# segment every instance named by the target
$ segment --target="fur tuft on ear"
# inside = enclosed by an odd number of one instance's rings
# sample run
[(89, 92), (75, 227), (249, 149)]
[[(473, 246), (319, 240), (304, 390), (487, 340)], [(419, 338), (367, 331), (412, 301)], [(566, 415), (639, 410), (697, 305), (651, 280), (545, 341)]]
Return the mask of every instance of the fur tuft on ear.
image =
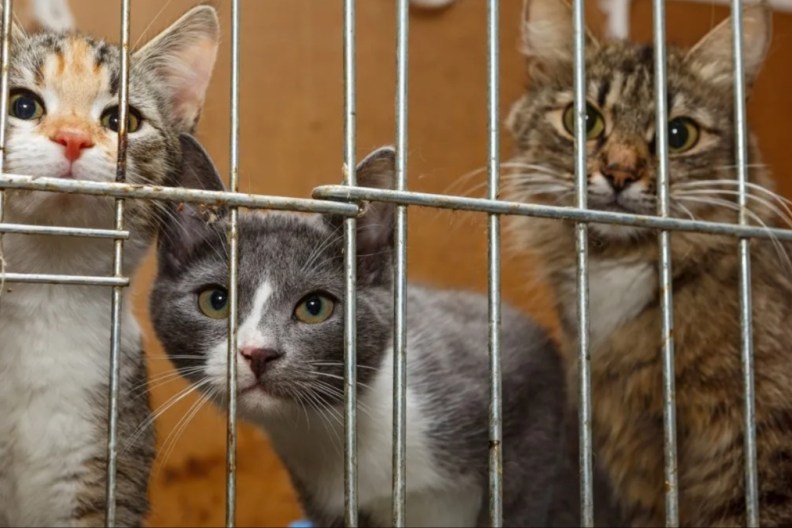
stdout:
[(165, 83), (170, 94), (170, 101), (178, 129), (183, 132), (193, 132), (197, 123), (215, 63), (219, 42), (219, 20), (214, 8), (205, 5), (193, 8), (133, 55), (135, 62), (142, 67), (154, 71), (158, 79)]
[[(211, 233), (220, 228), (227, 211), (226, 207), (213, 207), (200, 204), (178, 203), (180, 204), (168, 204), (168, 210), (160, 228), (158, 244), (158, 253), (160, 268), (164, 271), (176, 273), (190, 255), (194, 247)], [(196, 139), (186, 134), (181, 134), (179, 138), (182, 150), (182, 162), (175, 181), (177, 186), (192, 189), (216, 191), (224, 191), (224, 185), (210, 157)]]
[[(733, 83), (734, 62), (733, 57), (732, 17), (729, 17), (713, 29), (688, 51), (686, 59), (701, 76), (716, 83), (725, 85)], [(768, 51), (771, 40), (772, 28), (771, 11), (764, 0), (757, 4), (747, 6), (742, 10), (743, 42), (743, 62), (747, 87), (752, 86), (761, 69)]]
[[(522, 52), (536, 63), (545, 67), (558, 65), (569, 66), (573, 60), (573, 30), (572, 9), (566, 0), (523, 0), (522, 41)], [(595, 47), (599, 45), (587, 29), (586, 45)]]

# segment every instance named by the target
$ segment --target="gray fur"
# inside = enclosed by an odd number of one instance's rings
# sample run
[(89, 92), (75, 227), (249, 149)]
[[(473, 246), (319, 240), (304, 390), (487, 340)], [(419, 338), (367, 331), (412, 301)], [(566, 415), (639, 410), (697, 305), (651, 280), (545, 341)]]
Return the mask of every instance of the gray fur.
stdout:
[[(338, 460), (342, 455), (340, 439), (326, 432), (342, 408), (344, 279), (341, 218), (242, 212), (239, 222), (239, 322), (244, 322), (252, 310), (254, 294), (265, 280), (273, 287), (258, 330), (274, 337), (283, 355), (257, 380), (275, 397), (284, 402), (282, 419), (239, 400), (241, 415), (263, 426), (288, 468), (306, 511), (319, 526), (343, 526), (343, 511), (327, 509), (319, 497), (327, 493), (313, 478), (312, 462), (299, 455), (299, 443)], [(482, 492), (477, 524), (487, 523), (488, 411), (489, 395), (487, 301), (481, 295), (410, 285), (408, 296), (408, 383), (430, 425), (427, 436), (432, 460), (449, 488), (465, 482)], [(504, 523), (510, 526), (544, 526), (557, 521), (550, 518), (550, 504), (560, 495), (576, 489), (559, 488), (564, 382), (559, 359), (547, 333), (513, 309), (504, 305), (502, 341), (503, 375)], [(196, 293), (206, 284), (227, 284), (226, 220), (221, 211), (212, 212), (220, 219), (210, 224), (195, 221), (201, 213), (187, 204), (173, 210), (175, 222), (164, 227), (159, 244), (159, 272), (151, 297), (151, 315), (157, 335), (178, 369), (204, 365), (212, 348), (226, 340), (227, 320), (205, 318), (197, 308)], [(365, 399), (392, 343), (392, 205), (372, 203), (358, 222), (358, 396)], [(333, 315), (322, 324), (308, 325), (296, 322), (291, 314), (303, 295), (318, 289), (338, 299)], [(184, 138), (186, 180), (198, 188), (221, 189), (217, 175), (196, 144)], [(392, 185), (393, 150), (381, 149), (361, 163), (357, 173), (361, 185)], [(360, 509), (361, 525), (380, 525), (384, 521), (364, 503)], [(370, 415), (359, 412), (359, 450), (364, 451)], [(207, 390), (223, 402), (224, 375), (216, 375)], [(197, 383), (210, 377), (205, 370), (187, 377)], [(313, 402), (314, 408), (302, 412), (299, 401)], [(408, 506), (420, 498), (412, 494), (408, 478)], [(381, 500), (390, 501), (390, 488), (381, 490)], [(362, 459), (360, 472), (369, 467)], [(337, 423), (332, 428), (343, 435)], [(189, 235), (181, 225), (189, 224)]]

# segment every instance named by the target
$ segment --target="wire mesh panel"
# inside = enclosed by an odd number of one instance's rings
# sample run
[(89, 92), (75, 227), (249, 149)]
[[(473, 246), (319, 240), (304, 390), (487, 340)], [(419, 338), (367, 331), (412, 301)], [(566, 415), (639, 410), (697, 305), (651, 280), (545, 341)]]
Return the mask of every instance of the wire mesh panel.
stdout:
[[(392, 525), (403, 526), (407, 523), (407, 294), (407, 211), (410, 206), (470, 211), (487, 215), (487, 245), (489, 349), (489, 525), (503, 525), (501, 330), (501, 256), (500, 223), (503, 215), (531, 216), (575, 223), (579, 379), (578, 404), (581, 523), (593, 527), (594, 504), (589, 324), (589, 223), (642, 227), (658, 231), (663, 390), (666, 525), (679, 525), (671, 241), (671, 232), (695, 232), (733, 236), (740, 259), (740, 320), (744, 391), (746, 502), (749, 526), (759, 525), (754, 388), (750, 252), (750, 238), (792, 240), (792, 231), (751, 226), (747, 210), (748, 150), (742, 46), (742, 17), (740, 0), (732, 0), (736, 157), (740, 214), (737, 225), (671, 217), (670, 211), (667, 122), (668, 114), (664, 1), (654, 0), (654, 57), (658, 176), (657, 216), (587, 209), (586, 73), (585, 0), (573, 2), (576, 207), (509, 202), (499, 199), (500, 156), (499, 73), (499, 0), (487, 0), (487, 184), (486, 199), (409, 191), (407, 187), (409, 16), (409, 0), (396, 0), (396, 189), (388, 190), (357, 187), (355, 178), (356, 152), (356, 1), (343, 0), (344, 184), (316, 187), (312, 199), (239, 193), (240, 95), (240, 1), (231, 1), (231, 84), (230, 189), (224, 192), (125, 184), (129, 90), (130, 0), (121, 0), (121, 75), (119, 90), (118, 156), (115, 183), (31, 177), (6, 173), (0, 156), (0, 251), (4, 234), (106, 238), (113, 241), (113, 273), (109, 276), (90, 276), (20, 273), (0, 268), (0, 283), (43, 283), (106, 286), (111, 288), (111, 329), (108, 410), (106, 525), (115, 526), (121, 321), (121, 302), (129, 280), (123, 273), (124, 243), (131, 236), (124, 223), (124, 200), (155, 200), (229, 206), (229, 276), (226, 526), (236, 525), (236, 455), (238, 288), (238, 207), (344, 215), (345, 338), (344, 343), (344, 469), (345, 525), (358, 524), (356, 258), (356, 218), (364, 201), (396, 204), (394, 264), (392, 486)], [(9, 189), (82, 194), (115, 197), (115, 224), (110, 230), (3, 223), (4, 191)], [(0, 87), (0, 151), (4, 151), (8, 93), (8, 76), (11, 0), (4, 0)]]

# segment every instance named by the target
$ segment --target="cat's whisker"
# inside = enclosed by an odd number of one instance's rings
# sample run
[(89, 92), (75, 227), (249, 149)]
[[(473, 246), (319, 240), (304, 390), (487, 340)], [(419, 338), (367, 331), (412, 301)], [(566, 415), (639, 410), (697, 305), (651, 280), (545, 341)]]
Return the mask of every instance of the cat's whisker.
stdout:
[(169, 361), (173, 359), (201, 360), (205, 359), (205, 355), (195, 354), (167, 355), (155, 355), (151, 354), (146, 357), (150, 360), (154, 360), (159, 361), (165, 360)]
[(689, 208), (680, 203), (676, 202), (673, 202), (669, 205), (671, 205), (672, 209), (675, 208), (679, 210), (688, 216), (690, 220), (696, 220), (695, 216)]
[[(344, 362), (323, 361), (310, 361), (310, 365), (320, 366), (333, 367), (337, 367), (344, 368)], [(375, 367), (361, 364), (357, 364), (356, 367), (360, 369), (368, 369), (374, 371), (379, 370)]]
[[(677, 189), (684, 190), (694, 188), (706, 188), (712, 185), (725, 185), (736, 187), (740, 184), (735, 180), (709, 180), (705, 181), (682, 182), (672, 186), (672, 190)], [(758, 184), (751, 182), (746, 182), (746, 186), (750, 189), (760, 192), (775, 200), (787, 210), (788, 214), (792, 215), (792, 201), (779, 194), (772, 191)]]
[[(786, 211), (783, 211), (768, 200), (751, 194), (747, 194), (746, 197), (763, 205), (771, 211), (780, 219), (784, 221), (788, 226), (792, 227), (792, 211), (785, 207)], [(734, 190), (720, 189), (696, 189), (682, 192), (683, 195), (702, 195), (707, 196), (715, 194), (734, 196), (738, 196), (739, 192)]]
[(146, 381), (135, 385), (130, 388), (130, 395), (132, 399), (137, 399), (142, 397), (160, 387), (168, 384), (174, 381), (186, 378), (190, 374), (194, 374), (202, 372), (205, 368), (202, 366), (193, 367), (166, 372), (156, 376), (152, 376)]
[(142, 32), (140, 34), (138, 38), (135, 42), (133, 48), (137, 48), (140, 42), (146, 35), (151, 28), (156, 22), (171, 3), (173, 0), (167, 0), (164, 4), (160, 9), (149, 22)]
[(130, 436), (130, 438), (121, 449), (122, 452), (131, 447), (143, 432), (149, 427), (161, 416), (179, 402), (194, 392), (211, 383), (211, 378), (207, 378), (190, 384), (168, 400), (155, 411), (151, 413), (147, 419), (142, 422)]
[[(770, 232), (765, 222), (757, 215), (748, 209), (745, 210), (747, 214), (764, 229), (768, 231), (770, 240), (779, 258), (789, 271), (792, 272), (792, 261), (777, 237)], [(739, 211), (740, 207), (738, 204), (725, 200), (709, 197), (703, 197), (682, 195), (675, 196), (676, 201), (682, 201), (682, 200), (701, 203), (707, 205), (711, 205), (716, 207), (720, 206), (735, 211)]]
[(183, 415), (168, 435), (160, 448), (160, 453), (163, 453), (160, 459), (160, 464), (158, 465), (159, 471), (166, 465), (179, 439), (187, 427), (197, 414), (210, 400), (210, 395), (201, 394), (199, 398), (191, 406), (185, 415)]

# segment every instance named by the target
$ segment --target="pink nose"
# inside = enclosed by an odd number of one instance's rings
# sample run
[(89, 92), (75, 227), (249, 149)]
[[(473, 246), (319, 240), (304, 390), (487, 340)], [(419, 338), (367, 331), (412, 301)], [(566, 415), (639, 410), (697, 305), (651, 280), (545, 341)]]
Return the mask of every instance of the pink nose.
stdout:
[(243, 357), (249, 361), (251, 369), (258, 379), (264, 372), (268, 364), (282, 356), (282, 354), (276, 350), (264, 348), (244, 347), (239, 351)]
[(71, 129), (60, 129), (51, 138), (52, 141), (60, 144), (65, 147), (65, 156), (72, 163), (80, 157), (83, 149), (89, 148), (94, 146), (90, 136), (86, 133), (82, 131)]

